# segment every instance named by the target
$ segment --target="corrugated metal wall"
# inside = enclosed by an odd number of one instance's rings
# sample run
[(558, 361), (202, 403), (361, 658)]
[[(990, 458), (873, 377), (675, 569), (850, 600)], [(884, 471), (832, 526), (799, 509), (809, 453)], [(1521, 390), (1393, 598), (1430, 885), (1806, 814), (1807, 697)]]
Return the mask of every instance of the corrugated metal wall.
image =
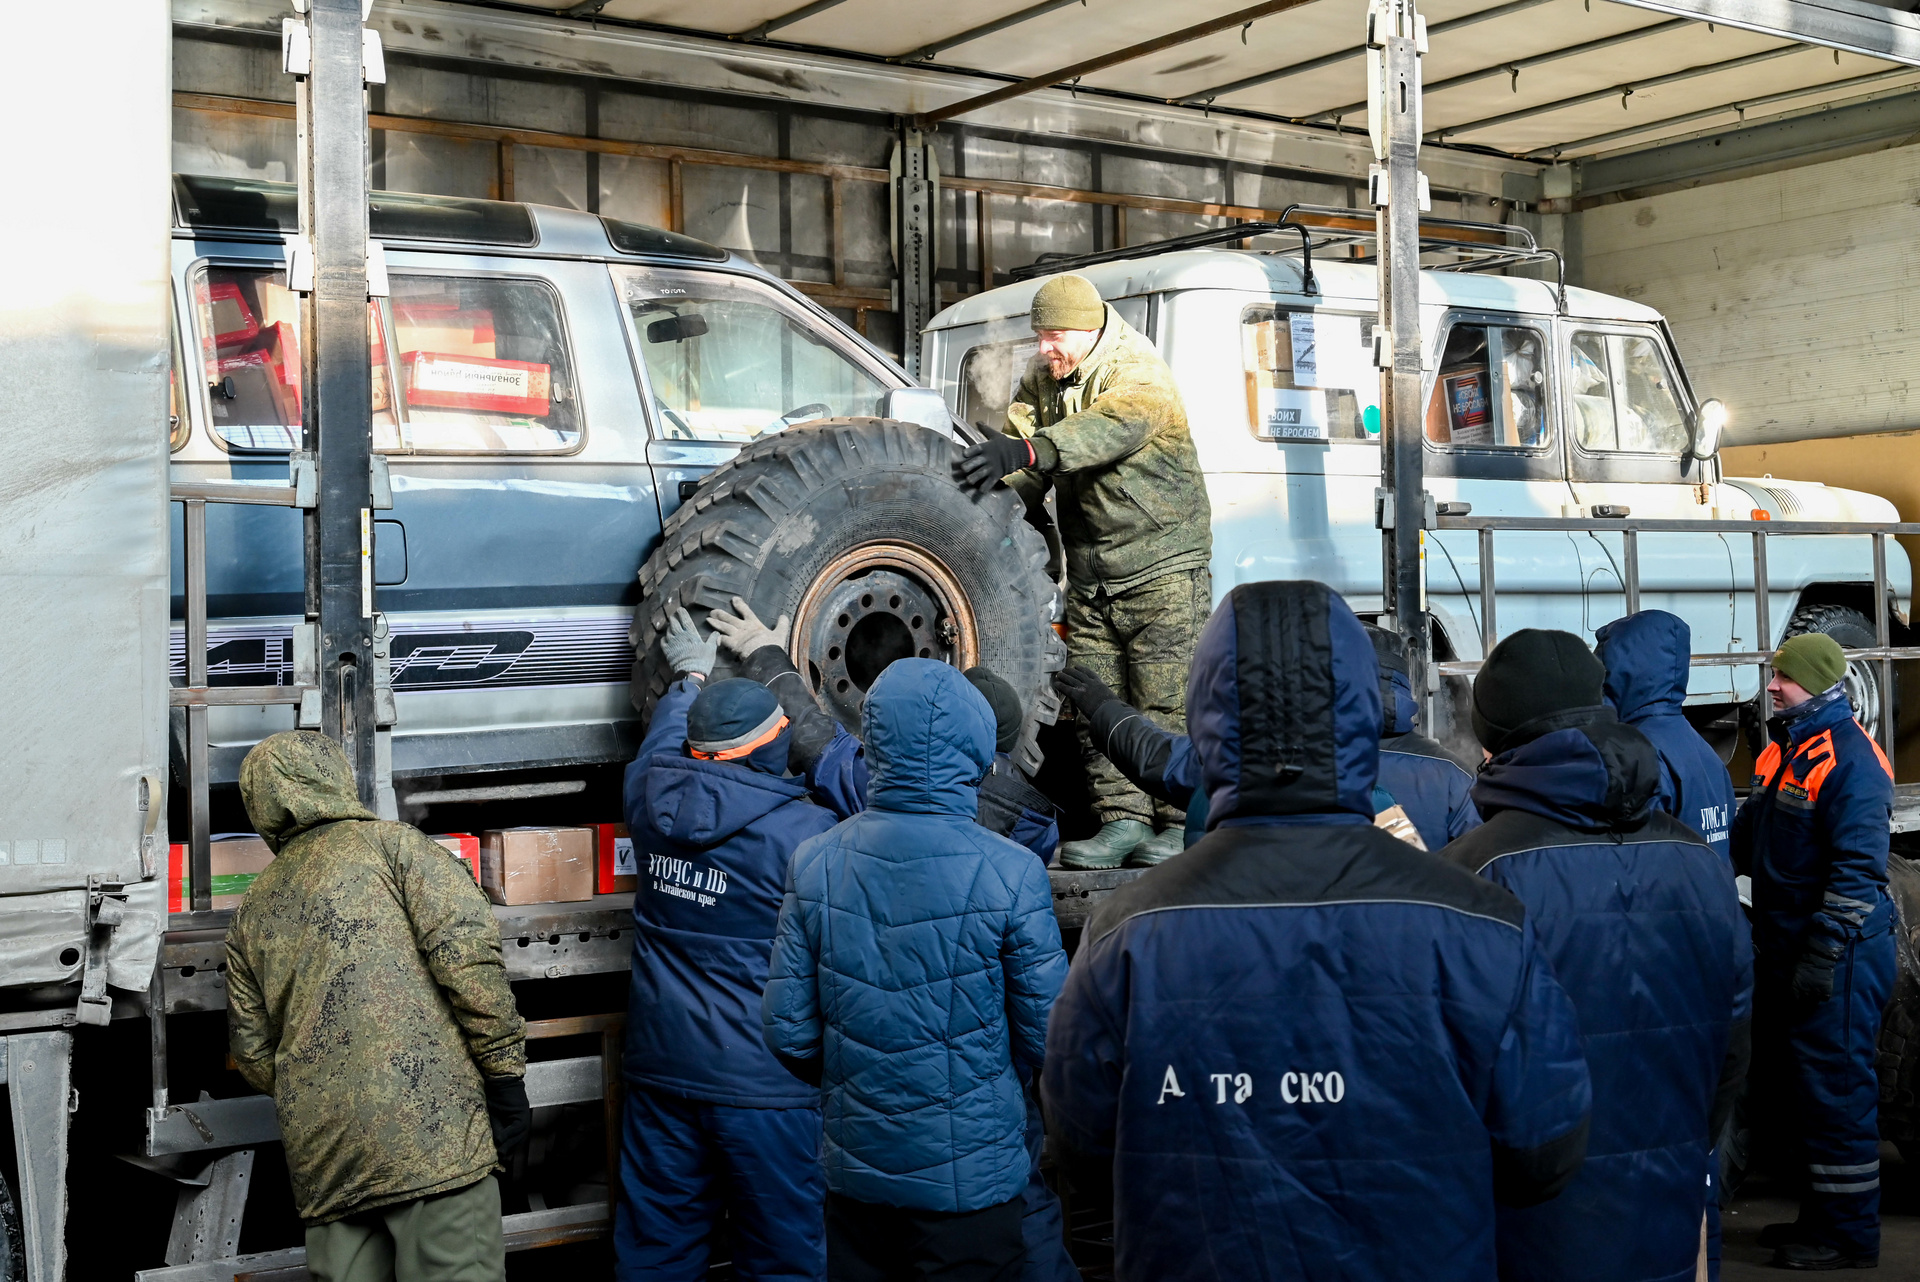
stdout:
[(1669, 317), (1698, 392), (1724, 400), (1732, 411), (1729, 442), (1753, 443), (1920, 427), (1915, 363), (1920, 343), (1920, 149), (1907, 146), (1581, 212), (1580, 283), (1657, 307)]

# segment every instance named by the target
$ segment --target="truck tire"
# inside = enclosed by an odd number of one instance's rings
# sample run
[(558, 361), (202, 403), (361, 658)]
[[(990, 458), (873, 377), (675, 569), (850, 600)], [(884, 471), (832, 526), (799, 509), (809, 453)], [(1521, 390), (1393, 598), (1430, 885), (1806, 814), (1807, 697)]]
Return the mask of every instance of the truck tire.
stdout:
[(1888, 859), (1888, 886), (1894, 905), (1897, 972), (1879, 1034), (1876, 1066), (1880, 1087), (1878, 1121), (1882, 1138), (1896, 1144), (1920, 1160), (1920, 972), (1920, 948), (1920, 865), (1895, 851)]
[[(1051, 625), (1058, 616), (1058, 589), (1046, 574), (1047, 546), (1024, 518), (1024, 506), (1010, 489), (970, 496), (952, 481), (949, 467), (959, 451), (948, 438), (913, 423), (861, 418), (818, 421), (754, 443), (711, 474), (665, 524), (662, 544), (640, 571), (641, 596), (630, 635), (636, 652), (631, 691), (635, 705), (647, 717), (672, 678), (656, 645), (672, 608), (683, 605), (697, 620), (742, 596), (770, 626), (782, 615), (792, 616), (789, 654), (828, 712), (856, 733), (866, 690), (888, 662), (910, 656), (937, 658), (963, 668), (982, 663), (1013, 684), (1027, 719), (1013, 759), (1031, 772), (1040, 764), (1036, 727), (1054, 721), (1061, 705), (1050, 678), (1065, 665), (1066, 647)], [(735, 674), (732, 658), (723, 651), (715, 679)]]
[(23, 1247), (23, 1235), (19, 1213), (10, 1185), (4, 1173), (0, 1173), (0, 1282), (27, 1282), (27, 1270)]
[[(1782, 639), (1817, 632), (1829, 635), (1844, 648), (1867, 648), (1876, 644), (1873, 623), (1858, 610), (1840, 604), (1803, 605), (1791, 618)], [(1880, 674), (1877, 664), (1869, 661), (1850, 661), (1847, 666), (1845, 684), (1857, 718), (1868, 736), (1877, 740), (1881, 715)]]

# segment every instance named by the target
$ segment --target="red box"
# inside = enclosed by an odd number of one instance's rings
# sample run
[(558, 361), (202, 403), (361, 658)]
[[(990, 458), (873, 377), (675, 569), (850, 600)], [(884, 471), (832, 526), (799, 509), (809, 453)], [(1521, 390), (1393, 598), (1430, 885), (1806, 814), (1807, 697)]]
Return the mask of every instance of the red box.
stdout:
[(401, 355), (407, 405), (419, 407), (465, 409), (543, 417), (550, 412), (551, 369), (548, 364), (489, 359), (477, 356), (411, 351)]
[(638, 858), (626, 824), (595, 824), (597, 856), (595, 889), (597, 894), (623, 893), (636, 890), (638, 881)]
[(233, 347), (250, 341), (259, 333), (260, 325), (237, 283), (229, 281), (207, 283), (205, 302), (208, 309), (208, 328), (213, 331), (211, 337), (217, 347)]
[(479, 879), (479, 837), (468, 833), (434, 835), (430, 839), (447, 849), (452, 856), (465, 867), (478, 885)]

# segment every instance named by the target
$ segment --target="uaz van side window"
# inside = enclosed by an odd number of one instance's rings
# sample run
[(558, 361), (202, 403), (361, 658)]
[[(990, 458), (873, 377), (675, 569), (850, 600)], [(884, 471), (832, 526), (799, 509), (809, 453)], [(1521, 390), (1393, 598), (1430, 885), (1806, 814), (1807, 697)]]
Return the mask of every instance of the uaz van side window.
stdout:
[(742, 443), (814, 418), (879, 415), (889, 387), (836, 341), (829, 330), (772, 289), (748, 278), (727, 274), (637, 268), (620, 271), (623, 297), (631, 314), (635, 340), (647, 372), (658, 429), (665, 439)]
[(1449, 331), (1427, 409), (1425, 430), (1429, 442), (1472, 449), (1536, 449), (1549, 443), (1543, 335), (1529, 328), (1477, 323), (1455, 323)]
[(1572, 432), (1578, 445), (1586, 451), (1614, 451), (1679, 455), (1690, 443), (1686, 419), (1674, 390), (1673, 378), (1657, 344), (1645, 335), (1585, 331), (1574, 334), (1569, 349), (1568, 389), (1572, 408)]
[(1379, 441), (1381, 418), (1379, 404), (1380, 377), (1372, 358), (1374, 316), (1254, 304), (1241, 313), (1241, 332), (1248, 418), (1255, 436), (1263, 440), (1332, 440)]

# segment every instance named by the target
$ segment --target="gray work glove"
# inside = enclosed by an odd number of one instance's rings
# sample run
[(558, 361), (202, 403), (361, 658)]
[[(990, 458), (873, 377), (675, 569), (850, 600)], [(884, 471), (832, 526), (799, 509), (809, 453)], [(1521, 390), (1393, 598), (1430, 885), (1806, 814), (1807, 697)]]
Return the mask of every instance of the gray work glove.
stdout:
[(718, 659), (718, 638), (712, 635), (703, 640), (696, 625), (684, 607), (678, 607), (669, 614), (667, 626), (660, 641), (663, 657), (676, 674), (697, 674), (703, 677), (709, 676)]
[(738, 658), (744, 660), (763, 647), (773, 645), (785, 650), (788, 646), (791, 629), (790, 616), (782, 615), (771, 629), (759, 619), (743, 597), (732, 598), (734, 613), (718, 610), (709, 611), (708, 622), (719, 642)]

